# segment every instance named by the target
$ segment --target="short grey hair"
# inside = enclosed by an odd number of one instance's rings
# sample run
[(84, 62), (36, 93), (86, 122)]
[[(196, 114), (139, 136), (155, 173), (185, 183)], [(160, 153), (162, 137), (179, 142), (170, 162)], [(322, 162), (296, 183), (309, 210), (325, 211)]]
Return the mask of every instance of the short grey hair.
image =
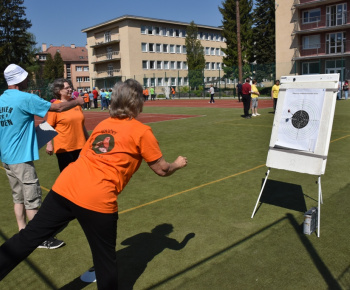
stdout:
[(129, 118), (131, 119), (136, 117), (142, 112), (144, 100), (143, 95), (143, 90), (141, 85), (137, 80), (129, 79), (124, 82), (119, 82), (113, 87), (111, 96), (110, 113), (111, 118), (118, 118), (120, 119)]

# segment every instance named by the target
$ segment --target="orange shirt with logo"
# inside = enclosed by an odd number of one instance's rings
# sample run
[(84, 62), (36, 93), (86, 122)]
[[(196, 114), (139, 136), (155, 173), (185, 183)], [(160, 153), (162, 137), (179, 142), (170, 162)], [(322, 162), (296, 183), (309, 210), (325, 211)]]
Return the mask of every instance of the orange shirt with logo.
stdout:
[(84, 101), (85, 103), (89, 103), (90, 101), (89, 95), (90, 94), (86, 93), (84, 95)]
[(157, 141), (152, 132), (151, 128), (134, 119), (128, 119), (108, 118), (97, 125), (90, 137), (83, 148), (77, 161), (68, 165), (58, 178), (52, 188), (55, 192), (71, 201), (81, 207), (94, 211), (104, 213), (113, 213), (118, 211), (117, 197), (127, 184), (132, 176), (138, 169), (143, 159), (147, 162), (151, 162), (160, 159), (162, 155)]
[[(84, 117), (81, 106), (77, 106), (67, 111), (56, 113), (58, 112), (48, 112), (47, 122), (58, 132), (58, 135), (53, 139), (54, 143), (54, 152), (57, 153), (69, 152), (83, 148), (86, 141), (84, 130)], [(62, 100), (57, 100), (53, 103), (60, 103)]]

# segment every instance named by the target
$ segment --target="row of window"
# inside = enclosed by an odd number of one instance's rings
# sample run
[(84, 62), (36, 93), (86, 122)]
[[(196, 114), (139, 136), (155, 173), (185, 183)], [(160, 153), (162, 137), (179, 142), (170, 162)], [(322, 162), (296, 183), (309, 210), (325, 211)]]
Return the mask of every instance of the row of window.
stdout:
[[(188, 78), (186, 77), (177, 77), (179, 78), (173, 77), (160, 77), (158, 78), (144, 78), (143, 81), (143, 86), (146, 87), (167, 86), (187, 86), (189, 85)], [(220, 80), (216, 77), (206, 77), (202, 80), (206, 83), (218, 82)], [(234, 82), (233, 80), (229, 79), (225, 79), (220, 81), (221, 84), (233, 84)]]
[[(325, 73), (329, 74), (330, 73), (341, 73), (341, 75), (344, 71), (344, 65), (342, 60), (326, 60), (325, 63)], [(321, 72), (321, 68), (320, 61), (313, 61), (309, 62), (303, 62), (302, 65), (302, 74), (320, 74)]]
[(76, 66), (76, 71), (89, 71), (89, 67), (87, 66)]
[[(347, 23), (347, 5), (346, 3), (342, 3), (340, 4), (332, 5), (326, 7), (326, 25), (329, 26), (335, 26), (342, 25)], [(315, 8), (317, 9), (312, 9), (303, 11), (302, 14), (302, 23), (305, 24), (322, 21), (321, 20), (321, 9), (319, 8)]]
[(76, 82), (80, 83), (81, 82), (90, 82), (90, 78), (88, 77), (76, 77)]
[[(181, 37), (185, 38), (187, 34), (185, 29), (178, 29), (162, 27), (154, 26), (147, 26), (143, 25), (142, 27), (141, 25), (141, 34), (151, 35), (155, 35), (173, 37)], [(220, 41), (224, 42), (226, 40), (219, 33), (199, 32), (198, 33), (197, 39), (203, 40)]]
[[(186, 54), (187, 50), (185, 45), (166, 44), (154, 43), (141, 43), (141, 48), (142, 52), (148, 52), (165, 53), (169, 53)], [(206, 47), (205, 46), (204, 51), (205, 55), (222, 56), (224, 56), (223, 50), (222, 52), (220, 48)]]
[[(326, 53), (328, 54), (332, 54), (341, 53), (345, 52), (346, 44), (346, 37), (345, 32), (335, 32), (337, 33), (332, 33), (326, 34), (326, 42), (325, 40), (326, 48)], [(314, 35), (304, 36), (302, 39), (302, 47), (304, 50), (309, 49), (314, 49), (321, 48), (321, 38), (320, 34), (318, 34)]]
[[(186, 61), (163, 61), (147, 60), (143, 60), (142, 63), (142, 68), (145, 69), (152, 69), (163, 70), (161, 69), (168, 70), (187, 70), (188, 66)], [(219, 62), (206, 62), (205, 67), (206, 70), (221, 70), (222, 66), (223, 65)]]

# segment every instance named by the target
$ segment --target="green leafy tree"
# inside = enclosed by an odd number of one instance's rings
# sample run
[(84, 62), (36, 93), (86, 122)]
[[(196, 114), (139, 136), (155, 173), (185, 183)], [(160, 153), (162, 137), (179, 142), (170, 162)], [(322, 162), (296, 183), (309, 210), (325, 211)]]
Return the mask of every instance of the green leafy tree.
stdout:
[(56, 52), (54, 56), (53, 63), (54, 61), (55, 78), (63, 78), (64, 76), (64, 63), (60, 53), (58, 52)]
[(14, 63), (26, 68), (34, 63), (35, 57), (33, 53), (34, 49), (33, 48), (36, 44), (35, 40), (33, 35), (27, 31), (32, 25), (30, 21), (25, 18), (25, 8), (23, 5), (24, 0), (0, 0), (0, 74), (3, 75), (3, 71), (9, 64)]
[[(219, 10), (223, 17), (222, 23), (223, 33), (222, 33), (226, 40), (227, 47), (222, 49), (226, 56), (223, 58), (225, 77), (232, 78), (238, 78), (238, 60), (237, 37), (236, 7), (236, 0), (225, 0)], [(252, 0), (239, 0), (241, 47), (242, 52), (241, 56), (243, 64), (251, 62), (253, 58), (252, 46), (253, 44), (252, 40), (253, 32), (252, 28), (253, 22), (252, 12), (253, 2)]]
[(255, 67), (255, 76), (258, 82), (260, 82), (264, 79), (274, 79), (275, 73), (275, 35), (275, 0), (255, 0), (255, 8), (253, 14), (254, 23), (253, 34), (253, 39), (254, 43), (253, 48), (253, 61), (257, 64)]
[(185, 42), (187, 53), (188, 75), (190, 85), (192, 88), (196, 88), (203, 83), (204, 76), (203, 73), (205, 66), (204, 48), (201, 44), (200, 40), (197, 39), (198, 33), (198, 28), (193, 21), (187, 26), (186, 33), (187, 33), (186, 37)]
[(55, 78), (55, 66), (54, 61), (51, 54), (48, 53), (46, 56), (46, 59), (43, 71), (43, 78), (49, 81), (53, 81)]

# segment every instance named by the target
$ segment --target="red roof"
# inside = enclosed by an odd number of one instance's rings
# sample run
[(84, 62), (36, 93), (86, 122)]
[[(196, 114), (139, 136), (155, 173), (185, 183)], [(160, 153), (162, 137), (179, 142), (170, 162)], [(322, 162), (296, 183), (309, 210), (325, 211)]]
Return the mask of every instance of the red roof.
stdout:
[(53, 58), (57, 51), (60, 53), (63, 60), (65, 62), (69, 61), (70, 62), (88, 62), (88, 52), (86, 48), (87, 47), (77, 47), (71, 48), (73, 47), (59, 46), (49, 46), (46, 51), (43, 51), (43, 53), (50, 53)]

